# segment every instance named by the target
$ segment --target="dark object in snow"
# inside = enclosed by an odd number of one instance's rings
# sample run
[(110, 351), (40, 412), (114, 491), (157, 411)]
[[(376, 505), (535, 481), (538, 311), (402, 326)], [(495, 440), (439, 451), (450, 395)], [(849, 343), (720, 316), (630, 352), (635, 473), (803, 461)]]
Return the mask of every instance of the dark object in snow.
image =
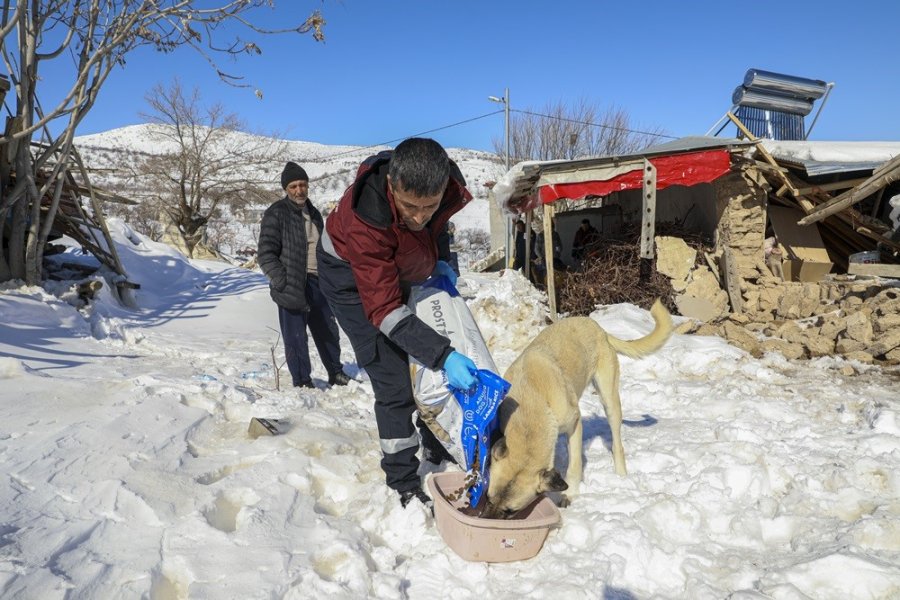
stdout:
[(399, 493), (401, 505), (404, 509), (414, 499), (420, 501), (433, 515), (434, 508), (432, 499), (425, 494), (421, 487), (417, 487), (410, 490), (407, 490)]
[(254, 439), (266, 435), (271, 436), (278, 435), (286, 431), (286, 425), (283, 421), (276, 419), (259, 418), (253, 417), (250, 421), (248, 432), (249, 436)]

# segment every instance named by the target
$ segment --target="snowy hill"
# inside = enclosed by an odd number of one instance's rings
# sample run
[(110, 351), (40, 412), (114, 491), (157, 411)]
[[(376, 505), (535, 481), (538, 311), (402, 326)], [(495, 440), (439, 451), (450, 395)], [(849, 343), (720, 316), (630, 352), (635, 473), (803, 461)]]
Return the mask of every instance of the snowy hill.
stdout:
[[(97, 134), (76, 137), (75, 143), (92, 172), (92, 180), (95, 185), (120, 191), (124, 195), (130, 195), (120, 174), (123, 168), (135, 165), (140, 156), (154, 154), (174, 149), (174, 145), (160, 134), (161, 125), (143, 124), (120, 128)], [(371, 147), (327, 145), (310, 142), (285, 140), (287, 158), (301, 164), (310, 176), (310, 197), (315, 205), (321, 209), (337, 201), (352, 181), (360, 162), (388, 146)], [(474, 197), (474, 201), (453, 219), (458, 230), (471, 229), (488, 230), (488, 206), (486, 182), (496, 180), (503, 172), (502, 160), (494, 154), (466, 149), (448, 148), (448, 154), (459, 166)], [(257, 182), (271, 182), (273, 201), (283, 196), (278, 180), (284, 163), (278, 162), (264, 172), (247, 172), (242, 175)], [(244, 143), (258, 143), (262, 137), (247, 133), (234, 133), (221, 150), (227, 153), (227, 147)]]

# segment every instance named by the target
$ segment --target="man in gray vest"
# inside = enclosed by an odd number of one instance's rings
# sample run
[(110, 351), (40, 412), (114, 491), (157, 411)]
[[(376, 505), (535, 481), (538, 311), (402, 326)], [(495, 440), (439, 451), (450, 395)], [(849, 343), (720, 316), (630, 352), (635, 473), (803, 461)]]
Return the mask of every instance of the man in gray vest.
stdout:
[(288, 162), (281, 175), (281, 184), (287, 195), (269, 207), (263, 215), (258, 245), (258, 263), (270, 282), (270, 295), (277, 305), (286, 361), (294, 387), (313, 387), (308, 347), (307, 328), (308, 327), (327, 372), (329, 385), (346, 385), (351, 378), (342, 370), (338, 326), (326, 300), (319, 288), (316, 248), (323, 226), (323, 218), (308, 198), (309, 179), (304, 169), (294, 162)]

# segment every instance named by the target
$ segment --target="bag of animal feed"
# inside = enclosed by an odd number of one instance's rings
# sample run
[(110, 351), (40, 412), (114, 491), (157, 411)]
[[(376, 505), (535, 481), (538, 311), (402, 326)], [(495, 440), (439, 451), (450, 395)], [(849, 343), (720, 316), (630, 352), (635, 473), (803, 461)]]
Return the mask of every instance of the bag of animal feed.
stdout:
[(490, 436), (497, 426), (497, 409), (511, 386), (496, 374), (496, 368), (481, 334), (464, 300), (447, 277), (437, 276), (412, 289), (409, 305), (421, 320), (440, 333), (448, 337), (456, 350), (472, 359), (478, 369), (477, 384), (472, 391), (456, 390), (450, 387), (443, 369), (431, 370), (411, 357), (409, 361), (415, 399), (421, 418), (456, 462), (468, 471), (469, 506), (476, 507), (489, 481)]

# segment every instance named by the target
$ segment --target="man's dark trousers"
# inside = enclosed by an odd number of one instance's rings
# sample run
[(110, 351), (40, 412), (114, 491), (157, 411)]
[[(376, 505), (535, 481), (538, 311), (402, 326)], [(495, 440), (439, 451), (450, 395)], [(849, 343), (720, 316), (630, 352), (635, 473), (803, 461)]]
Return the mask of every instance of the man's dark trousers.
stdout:
[(421, 482), (417, 473), (420, 463), (416, 455), (420, 444), (433, 455), (440, 457), (446, 453), (434, 435), (419, 418), (413, 424), (413, 415), (416, 411), (407, 353), (376, 328), (368, 319), (357, 291), (344, 288), (341, 294), (338, 282), (344, 277), (344, 286), (353, 281), (349, 265), (323, 251), (320, 243), (317, 253), (318, 264), (323, 276), (321, 284), (331, 303), (332, 311), (354, 348), (358, 366), (365, 370), (372, 385), (375, 398), (374, 409), (382, 453), (381, 465), (387, 486), (399, 492), (420, 487)]
[(311, 381), (311, 366), (308, 347), (307, 326), (312, 336), (322, 362), (330, 376), (342, 371), (342, 365), (340, 361), (340, 344), (337, 324), (326, 299), (321, 293), (317, 275), (307, 275), (306, 286), (306, 295), (310, 311), (292, 310), (279, 306), (279, 322), (285, 349), (286, 362), (292, 378), (293, 385), (298, 386)]
[(362, 365), (369, 377), (375, 397), (374, 409), (382, 450), (381, 467), (385, 474), (387, 486), (400, 492), (420, 487), (421, 483), (417, 472), (420, 463), (416, 455), (419, 448), (419, 438), (426, 449), (438, 456), (446, 454), (439, 442), (425, 424), (417, 417), (415, 426), (412, 417), (416, 410), (410, 375), (408, 354), (384, 335), (378, 335), (376, 341), (377, 357), (366, 365)]

